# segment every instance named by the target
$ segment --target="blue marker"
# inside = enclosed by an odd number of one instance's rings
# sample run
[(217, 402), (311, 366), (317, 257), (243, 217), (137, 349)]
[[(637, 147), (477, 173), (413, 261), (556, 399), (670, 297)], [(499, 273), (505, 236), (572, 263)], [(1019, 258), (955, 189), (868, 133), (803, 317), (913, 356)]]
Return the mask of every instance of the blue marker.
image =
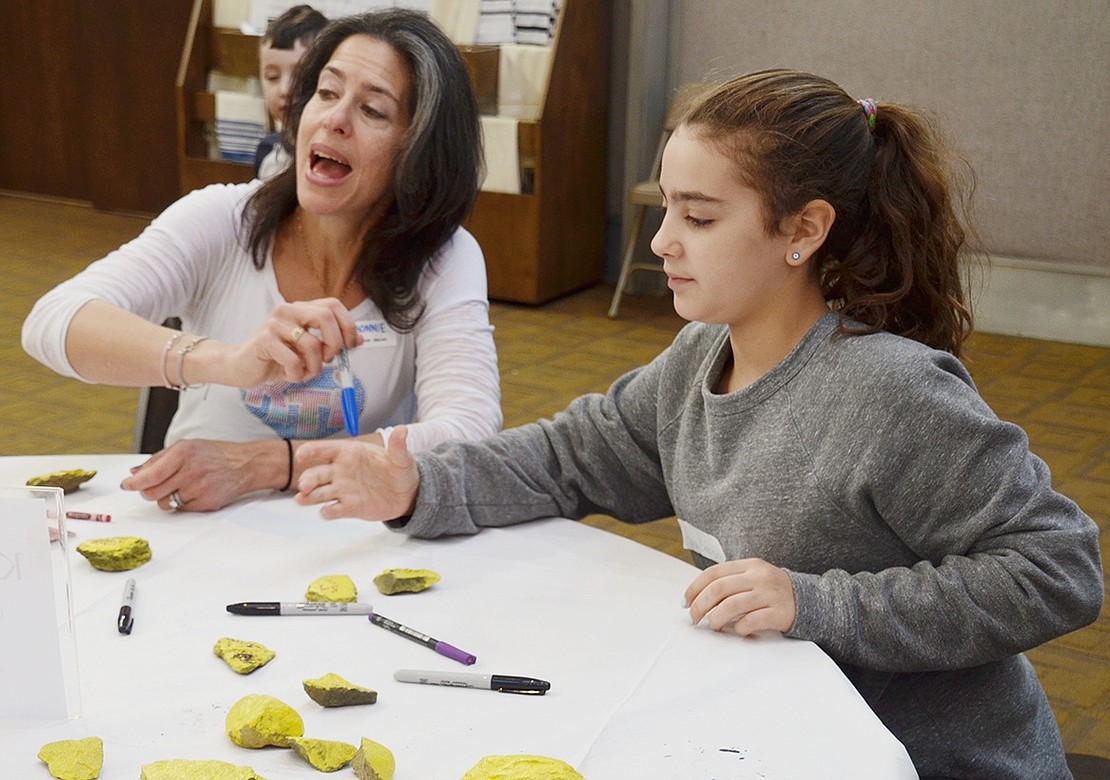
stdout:
[(344, 347), (339, 353), (338, 358), (341, 386), (341, 398), (344, 421), (346, 429), (351, 436), (359, 436), (359, 416), (355, 390), (349, 362), (348, 350)]

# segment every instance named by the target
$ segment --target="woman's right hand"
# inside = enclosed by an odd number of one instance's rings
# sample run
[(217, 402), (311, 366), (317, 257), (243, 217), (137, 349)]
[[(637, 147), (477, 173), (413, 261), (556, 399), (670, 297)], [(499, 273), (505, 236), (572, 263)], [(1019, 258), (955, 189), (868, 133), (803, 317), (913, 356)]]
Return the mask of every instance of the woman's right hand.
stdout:
[(320, 440), (300, 443), (296, 451), (295, 460), (300, 473), (295, 500), (303, 505), (324, 504), (320, 511), (325, 520), (348, 517), (385, 521), (409, 515), (413, 512), (420, 483), (419, 471), (406, 445), (407, 426), (398, 426), (391, 431), (385, 447), (366, 440)]
[[(272, 312), (266, 322), (241, 344), (233, 346), (218, 358), (222, 362), (220, 383), (241, 388), (247, 388), (274, 381), (303, 382), (318, 376), (326, 363), (334, 359), (340, 349), (357, 347), (363, 340), (348, 309), (337, 298), (323, 298), (314, 300), (279, 304)], [(203, 360), (204, 351), (197, 349), (197, 360)]]

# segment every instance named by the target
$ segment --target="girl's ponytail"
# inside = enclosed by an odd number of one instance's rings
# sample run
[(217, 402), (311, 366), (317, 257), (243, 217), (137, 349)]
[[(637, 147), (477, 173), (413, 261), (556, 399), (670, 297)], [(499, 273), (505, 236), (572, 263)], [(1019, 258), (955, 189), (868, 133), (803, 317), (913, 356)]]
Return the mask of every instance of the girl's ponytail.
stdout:
[(960, 167), (972, 182), (970, 169), (947, 153), (935, 127), (926, 116), (897, 104), (877, 104), (872, 115), (875, 150), (868, 176), (865, 213), (861, 215), (858, 235), (840, 258), (830, 257), (822, 268), (825, 293), (844, 315), (869, 326), (869, 330), (883, 329), (958, 355), (972, 326), (972, 314), (967, 303), (960, 252), (967, 239), (960, 216), (968, 211), (961, 189)]

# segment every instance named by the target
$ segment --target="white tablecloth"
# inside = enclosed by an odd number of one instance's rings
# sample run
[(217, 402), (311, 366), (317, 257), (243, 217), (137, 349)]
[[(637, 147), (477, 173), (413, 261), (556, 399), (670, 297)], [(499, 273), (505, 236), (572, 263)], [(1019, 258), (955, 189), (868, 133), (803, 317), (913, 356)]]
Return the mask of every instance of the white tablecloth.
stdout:
[[(885, 729), (827, 656), (813, 644), (770, 636), (746, 640), (691, 625), (680, 598), (697, 569), (635, 542), (566, 520), (555, 519), (438, 541), (415, 540), (361, 520), (326, 521), (286, 496), (265, 497), (210, 514), (168, 513), (117, 487), (128, 467), (144, 460), (142, 455), (0, 457), (0, 485), (19, 485), (32, 475), (63, 468), (96, 468), (98, 475), (66, 500), (66, 509), (112, 514), (112, 523), (69, 521), (78, 542), (99, 536), (136, 535), (150, 540), (154, 558), (131, 573), (98, 572), (74, 551), (71, 562), (83, 705), (82, 717), (76, 720), (0, 722), (0, 747), (5, 777), (49, 777), (35, 754), (48, 741), (96, 735), (105, 741), (104, 778), (138, 778), (141, 764), (168, 758), (219, 759), (251, 767), (270, 780), (319, 776), (289, 749), (240, 749), (225, 737), (225, 715), (232, 704), (249, 693), (270, 694), (293, 706), (305, 720), (305, 736), (357, 743), (364, 736), (390, 747), (397, 759), (396, 780), (453, 780), (487, 754), (529, 753), (556, 757), (576, 766), (589, 780), (663, 778), (916, 778), (903, 746)], [(391, 675), (399, 668), (466, 670), (459, 664), (357, 617), (249, 617), (227, 614), (226, 604), (243, 601), (301, 601), (311, 580), (330, 574), (347, 574), (381, 614), (477, 655), (474, 672), (534, 676), (552, 682), (547, 696), (529, 696), (397, 683)], [(380, 692), (373, 706), (324, 709), (306, 696), (301, 682), (330, 672)], [(277, 652), (277, 658), (251, 675), (237, 675), (211, 651), (216, 640), (225, 636), (261, 642)], [(390, 567), (430, 568), (441, 573), (443, 580), (425, 592), (387, 597), (378, 593), (371, 578)], [(138, 580), (133, 634), (119, 635), (115, 622), (126, 578)]]

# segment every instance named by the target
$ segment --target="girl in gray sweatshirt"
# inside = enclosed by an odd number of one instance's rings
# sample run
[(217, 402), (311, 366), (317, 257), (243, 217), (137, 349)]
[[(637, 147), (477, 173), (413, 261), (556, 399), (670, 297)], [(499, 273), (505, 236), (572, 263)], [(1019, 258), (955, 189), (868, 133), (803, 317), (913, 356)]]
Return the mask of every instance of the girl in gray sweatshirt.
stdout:
[(386, 448), (361, 443), (313, 442), (299, 449), (301, 503), (324, 503), (323, 515), (386, 520), (399, 531), (425, 537), (466, 533), (543, 517), (606, 513), (633, 523), (676, 514), (701, 572), (684, 594), (694, 621), (743, 636), (768, 629), (817, 643), (834, 659), (889, 729), (902, 741), (923, 778), (1070, 778), (1054, 714), (1023, 651), (1096, 620), (1104, 597), (1096, 525), (1072, 501), (1054, 491), (1046, 464), (1031, 453), (1023, 430), (998, 418), (980, 397), (959, 356), (972, 322), (962, 286), (962, 192), (938, 135), (925, 115), (901, 105), (854, 99), (833, 83), (810, 74), (778, 70), (749, 74), (718, 87), (690, 110), (666, 146), (660, 180), (667, 212), (651, 247), (663, 260), (678, 313), (692, 322), (654, 362), (617, 380), (606, 394), (581, 397), (553, 418), (414, 458), (404, 449), (405, 430), (393, 430)]

